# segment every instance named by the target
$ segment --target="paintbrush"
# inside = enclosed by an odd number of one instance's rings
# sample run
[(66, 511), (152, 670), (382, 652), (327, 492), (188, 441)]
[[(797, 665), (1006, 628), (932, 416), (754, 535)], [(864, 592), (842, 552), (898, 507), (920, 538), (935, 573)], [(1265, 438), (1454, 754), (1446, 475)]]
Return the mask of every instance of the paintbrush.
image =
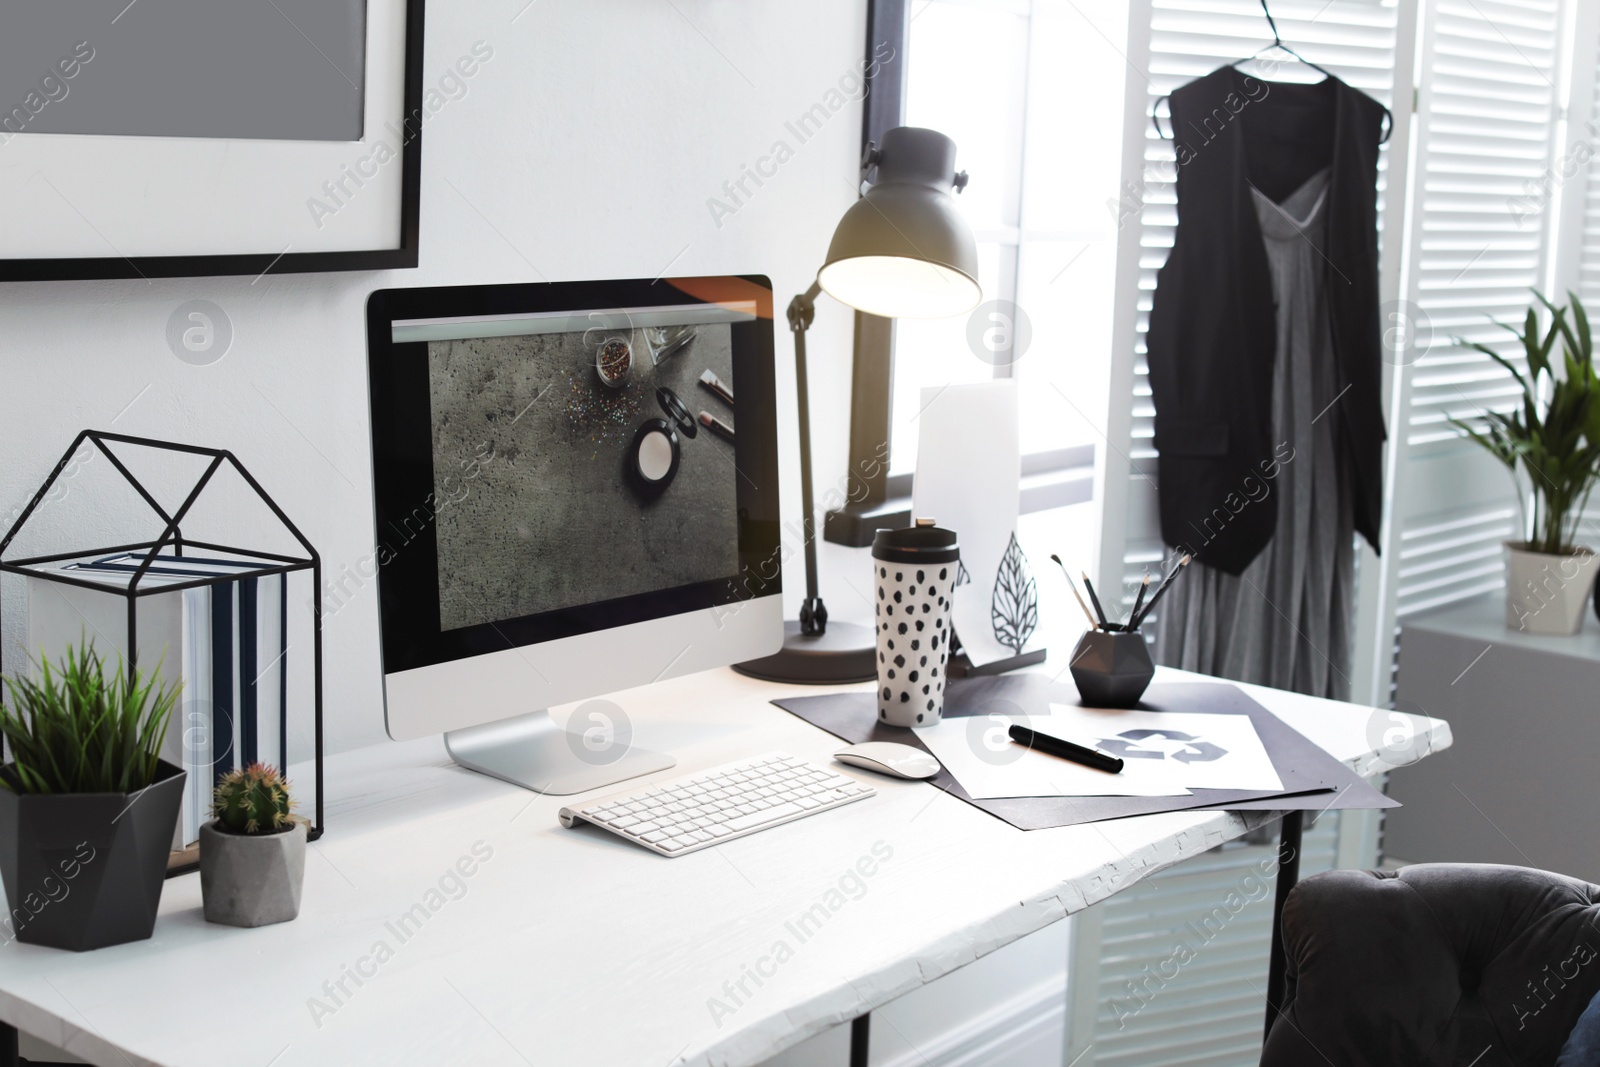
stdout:
[(1186, 553), (1180, 560), (1177, 566), (1164, 578), (1154, 594), (1150, 598), (1139, 617), (1130, 621), (1130, 629), (1137, 628), (1150, 613), (1159, 599), (1163, 596), (1181, 570), (1189, 564), (1192, 557)]
[(1064, 564), (1058, 555), (1052, 553), (1050, 558), (1058, 564), (1084, 614), (1089, 622), (1092, 629), (1099, 629), (1099, 624), (1083, 599)]
[(1132, 607), (1129, 618), (1129, 629), (1133, 629), (1151, 580), (1150, 574), (1146, 571)]
[(1082, 579), (1096, 614), (1100, 619), (1100, 624), (1103, 629), (1108, 625), (1109, 621), (1088, 576), (1085, 570), (1082, 574)]

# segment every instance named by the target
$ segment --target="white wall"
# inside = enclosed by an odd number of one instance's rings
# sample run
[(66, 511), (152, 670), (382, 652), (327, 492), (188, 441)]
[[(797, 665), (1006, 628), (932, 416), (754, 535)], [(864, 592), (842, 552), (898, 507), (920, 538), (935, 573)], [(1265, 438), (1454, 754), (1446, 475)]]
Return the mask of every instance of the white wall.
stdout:
[[(421, 267), (397, 272), (137, 282), (0, 285), (0, 517), (24, 505), (77, 430), (91, 427), (233, 449), (311, 539), (334, 574), (369, 557), (373, 545), (363, 311), (367, 294), (380, 287), (723, 273), (766, 273), (775, 281), (778, 307), (810, 283), (838, 217), (854, 198), (861, 108), (849, 102), (803, 146), (784, 127), (860, 67), (864, 50), (865, 0), (812, 0), (804, 5), (724, 0), (499, 0), (456, 5), (435, 0), (428, 9), (424, 77), (433, 86), (479, 40), (494, 54), (424, 129)], [(334, 752), (383, 739), (375, 589), (370, 583), (326, 624), (328, 748)], [(850, 318), (843, 306), (824, 301), (811, 337), (819, 486), (834, 484), (845, 468)], [(232, 323), (233, 341), (225, 357), (209, 367), (182, 363), (167, 346), (167, 319), (179, 304), (198, 297), (218, 304)], [(25, 549), (42, 552), (80, 547), (84, 538), (115, 537), (112, 511), (84, 491), (42, 510)], [(795, 155), (719, 227), (706, 202), (783, 137)], [(20, 656), (20, 586), (8, 578), (5, 619), (7, 666)], [(781, 421), (789, 521), (798, 514), (793, 426)], [(779, 408), (793, 411), (792, 349), (779, 322)], [(257, 522), (224, 517), (215, 539), (249, 544)], [(73, 482), (87, 488), (107, 467), (102, 463)], [(798, 600), (799, 567), (789, 574), (791, 613)], [(205, 217), (181, 222), (203, 230)]]

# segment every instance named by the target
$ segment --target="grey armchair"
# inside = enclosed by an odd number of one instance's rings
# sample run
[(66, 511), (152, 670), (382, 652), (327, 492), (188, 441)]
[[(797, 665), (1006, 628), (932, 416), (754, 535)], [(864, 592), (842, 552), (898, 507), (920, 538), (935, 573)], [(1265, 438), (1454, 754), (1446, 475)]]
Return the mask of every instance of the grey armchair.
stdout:
[(1555, 1063), (1574, 1027), (1600, 989), (1600, 886), (1538, 870), (1497, 865), (1421, 864), (1398, 871), (1333, 871), (1304, 880), (1289, 895), (1282, 917), (1288, 976), (1284, 1011), (1273, 1024), (1260, 1061), (1263, 1067), (1424, 1067), (1546, 1067)]

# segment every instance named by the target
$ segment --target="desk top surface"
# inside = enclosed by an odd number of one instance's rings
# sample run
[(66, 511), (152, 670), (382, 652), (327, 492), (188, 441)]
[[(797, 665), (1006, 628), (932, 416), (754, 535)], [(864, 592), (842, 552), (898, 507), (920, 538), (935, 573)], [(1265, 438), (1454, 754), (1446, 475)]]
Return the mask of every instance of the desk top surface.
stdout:
[[(1267, 820), (1264, 813), (1190, 811), (1024, 833), (926, 784), (870, 776), (876, 798), (683, 857), (667, 860), (592, 828), (564, 830), (556, 822), (563, 798), (541, 796), (456, 767), (435, 737), (329, 757), (326, 837), (309, 848), (302, 912), (292, 923), (244, 931), (203, 922), (198, 875), (167, 882), (153, 939), (79, 955), (11, 942), (0, 946), (0, 1018), (94, 1063), (109, 1065), (284, 1065), (749, 1064), (860, 1014)], [(721, 670), (614, 695), (641, 746), (675, 754), (678, 767), (613, 788), (626, 789), (779, 748), (827, 766), (841, 742), (767, 702), (795, 691)], [(1243, 685), (1251, 696), (1358, 772), (1374, 775), (1450, 745), (1447, 723)], [(1156, 681), (1210, 680), (1163, 668)]]

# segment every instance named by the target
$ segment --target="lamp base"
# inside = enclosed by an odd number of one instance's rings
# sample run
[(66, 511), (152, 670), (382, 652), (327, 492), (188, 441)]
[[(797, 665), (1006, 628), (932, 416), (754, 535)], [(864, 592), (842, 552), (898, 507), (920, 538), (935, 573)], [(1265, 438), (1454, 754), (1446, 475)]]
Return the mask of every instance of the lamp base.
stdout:
[(830, 621), (822, 635), (801, 634), (799, 621), (786, 620), (783, 650), (773, 655), (733, 665), (733, 669), (745, 675), (768, 681), (796, 684), (823, 685), (876, 681), (876, 645), (874, 633), (870, 626)]

